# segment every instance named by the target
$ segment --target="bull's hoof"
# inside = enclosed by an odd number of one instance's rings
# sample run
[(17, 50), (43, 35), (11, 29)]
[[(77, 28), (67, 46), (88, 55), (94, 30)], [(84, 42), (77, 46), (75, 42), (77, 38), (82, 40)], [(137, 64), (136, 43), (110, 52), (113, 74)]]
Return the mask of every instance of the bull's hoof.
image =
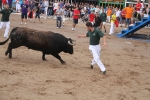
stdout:
[(48, 61), (46, 59), (42, 59), (44, 61)]
[(60, 62), (64, 65), (66, 65), (66, 62)]
[(10, 60), (11, 58), (13, 57), (9, 55)]
[(8, 52), (5, 52), (5, 56), (7, 56)]

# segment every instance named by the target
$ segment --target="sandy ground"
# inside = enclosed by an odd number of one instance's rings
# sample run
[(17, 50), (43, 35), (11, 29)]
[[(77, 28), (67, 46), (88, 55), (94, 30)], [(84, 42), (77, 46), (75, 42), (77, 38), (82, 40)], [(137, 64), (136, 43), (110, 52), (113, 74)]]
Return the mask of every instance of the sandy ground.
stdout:
[[(30, 50), (25, 47), (20, 47), (13, 50), (13, 57), (14, 58), (10, 59), (4, 55), (7, 48), (9, 41), (6, 45), (0, 46), (0, 100), (150, 100), (150, 43), (142, 41), (127, 39), (118, 38), (115, 36), (110, 36), (106, 35), (107, 41), (107, 46), (103, 46), (103, 39), (101, 39), (101, 48), (102, 46), (101, 55), (101, 59), (107, 69), (106, 75), (102, 75), (98, 66), (95, 64), (94, 69), (90, 69), (90, 65), (92, 58), (88, 48), (89, 42), (89, 38), (85, 38), (81, 39), (77, 38), (77, 34), (83, 34), (87, 32), (84, 22), (77, 25), (76, 31), (72, 32), (71, 29), (72, 23), (71, 21), (67, 21), (65, 26), (61, 29), (57, 29), (55, 26), (55, 20), (49, 19), (42, 19), (43, 23), (41, 25), (37, 19), (36, 23), (31, 23), (30, 21), (25, 25), (20, 25), (20, 16), (12, 14), (10, 19), (11, 21), (11, 29), (17, 26), (30, 28), (38, 30), (49, 31), (54, 31), (76, 40), (76, 44), (74, 47), (74, 54), (72, 55), (64, 53), (60, 53), (61, 57), (68, 64), (62, 65), (57, 59), (50, 55), (46, 55), (47, 61), (42, 61), (42, 53), (38, 51)], [(1, 29), (0, 41), (6, 40), (3, 37), (4, 29)], [(149, 33), (149, 29), (141, 29), (138, 33)], [(115, 32), (119, 32), (122, 28), (116, 28)], [(107, 35), (110, 26), (107, 24)]]

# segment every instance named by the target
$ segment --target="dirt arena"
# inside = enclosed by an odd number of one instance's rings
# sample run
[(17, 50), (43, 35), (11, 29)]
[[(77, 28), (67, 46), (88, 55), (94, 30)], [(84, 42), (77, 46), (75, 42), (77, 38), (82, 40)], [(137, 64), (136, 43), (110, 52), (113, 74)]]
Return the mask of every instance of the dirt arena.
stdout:
[[(20, 16), (18, 15), (12, 14), (10, 18), (11, 22), (11, 29), (17, 26), (22, 27), (26, 27), (38, 30), (48, 31), (52, 31), (57, 32), (73, 39), (76, 40), (76, 44), (74, 47), (74, 54), (72, 55), (61, 52), (60, 55), (67, 64), (63, 66), (57, 59), (50, 55), (46, 55), (47, 61), (42, 61), (42, 54), (41, 52), (28, 49), (25, 47), (20, 47), (12, 50), (12, 60), (5, 56), (5, 52), (8, 46), (9, 41), (7, 44), (0, 46), (0, 100), (150, 100), (150, 43), (142, 41), (127, 39), (117, 38), (115, 35), (111, 36), (106, 35), (107, 45), (103, 47), (103, 39), (101, 39), (101, 48), (102, 46), (101, 55), (101, 59), (107, 69), (106, 75), (102, 75), (98, 66), (95, 64), (94, 69), (90, 69), (90, 65), (92, 58), (88, 48), (89, 42), (89, 38), (77, 38), (77, 34), (85, 34), (87, 31), (84, 23), (79, 23), (76, 28), (76, 31), (71, 31), (72, 25), (72, 21), (66, 21), (66, 25), (61, 29), (57, 29), (55, 26), (55, 20), (51, 19), (42, 19), (42, 25), (36, 19), (36, 23), (31, 23), (30, 21), (25, 25), (20, 25)], [(0, 41), (6, 40), (3, 37), (4, 29), (0, 29)], [(141, 33), (150, 34), (149, 29), (142, 29), (137, 33)], [(122, 29), (119, 27), (114, 31), (118, 32)], [(107, 24), (107, 35), (110, 26)]]

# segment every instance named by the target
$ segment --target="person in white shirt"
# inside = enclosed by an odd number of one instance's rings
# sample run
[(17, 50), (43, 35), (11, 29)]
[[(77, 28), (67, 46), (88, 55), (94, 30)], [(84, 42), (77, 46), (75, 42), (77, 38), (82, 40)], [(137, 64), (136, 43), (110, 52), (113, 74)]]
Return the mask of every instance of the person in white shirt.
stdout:
[(47, 17), (47, 13), (49, 4), (48, 0), (44, 0), (45, 10), (45, 14)]
[(53, 3), (54, 9), (54, 14), (58, 8), (59, 4), (59, 2), (55, 1), (54, 5)]
[(119, 22), (120, 22), (121, 12), (121, 10), (117, 8), (116, 9), (116, 16)]
[(100, 10), (99, 6), (96, 6), (95, 11), (95, 15), (96, 13), (96, 12), (100, 12)]
[(62, 22), (64, 27), (65, 23), (65, 19), (66, 21), (65, 14), (66, 10), (65, 12), (66, 8), (64, 5), (61, 10), (62, 10)]
[(20, 0), (16, 0), (16, 12), (20, 12)]
[[(60, 6), (58, 6), (58, 8), (55, 13), (56, 17), (56, 24), (57, 28), (62, 28), (62, 9), (61, 11)], [(58, 24), (59, 24), (59, 25), (58, 26)]]

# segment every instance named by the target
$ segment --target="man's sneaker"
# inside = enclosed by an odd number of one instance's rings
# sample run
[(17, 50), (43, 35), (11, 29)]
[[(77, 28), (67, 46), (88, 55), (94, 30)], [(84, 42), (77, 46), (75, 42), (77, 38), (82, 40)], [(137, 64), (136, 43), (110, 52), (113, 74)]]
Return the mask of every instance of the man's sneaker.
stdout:
[(58, 27), (57, 26), (57, 28), (58, 28)]
[(74, 27), (73, 29), (72, 27), (72, 31), (75, 31)]
[(104, 76), (106, 74), (106, 70), (102, 72)]
[(19, 23), (22, 24), (23, 24), (23, 22)]
[(93, 65), (91, 65), (90, 68), (93, 69)]

